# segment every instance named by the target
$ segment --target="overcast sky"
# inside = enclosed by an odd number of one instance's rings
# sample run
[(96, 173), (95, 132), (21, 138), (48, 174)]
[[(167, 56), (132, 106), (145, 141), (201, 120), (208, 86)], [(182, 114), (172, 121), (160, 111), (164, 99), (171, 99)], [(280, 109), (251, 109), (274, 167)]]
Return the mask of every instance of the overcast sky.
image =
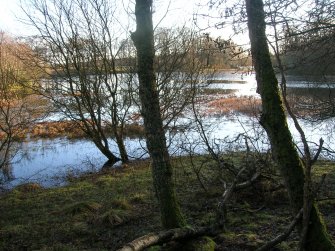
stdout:
[[(193, 13), (200, 12), (204, 13), (209, 9), (206, 7), (200, 7), (196, 4), (201, 1), (204, 5), (205, 1), (197, 0), (154, 0), (155, 11), (154, 14), (154, 23), (159, 23), (159, 27), (172, 27), (181, 26), (186, 23), (191, 27), (192, 23)], [(30, 0), (0, 0), (1, 5), (0, 12), (0, 30), (4, 31), (14, 36), (22, 36), (33, 35), (33, 30), (28, 26), (19, 21), (25, 18), (25, 17), (20, 7), (20, 2), (26, 3)], [(226, 39), (229, 37), (232, 32), (227, 28), (224, 30), (210, 30), (211, 35), (215, 37), (220, 36)], [(248, 40), (246, 35), (236, 39), (244, 42)], [(122, 0), (115, 0), (118, 1)], [(131, 1), (135, 0), (128, 0)]]
[[(166, 0), (156, 0), (155, 3), (156, 6), (154, 16), (156, 23), (161, 22), (160, 25), (167, 26), (175, 26), (184, 22), (191, 22), (192, 18), (192, 14), (196, 6), (192, 4), (194, 4), (195, 0), (174, 0), (170, 1)], [(30, 35), (32, 32), (30, 28), (18, 20), (25, 18), (20, 7), (20, 0), (0, 0), (1, 5), (0, 12), (0, 29), (13, 35)], [(160, 22), (163, 16), (166, 17)], [(28, 2), (25, 0), (23, 0), (23, 2)], [(169, 10), (168, 14), (165, 13)]]
[(0, 29), (4, 31), (15, 35), (19, 35), (25, 32), (25, 30), (23, 26), (19, 23), (17, 21), (15, 17), (18, 13), (19, 7), (18, 9), (18, 4), (19, 0), (0, 0), (1, 5), (0, 12)]

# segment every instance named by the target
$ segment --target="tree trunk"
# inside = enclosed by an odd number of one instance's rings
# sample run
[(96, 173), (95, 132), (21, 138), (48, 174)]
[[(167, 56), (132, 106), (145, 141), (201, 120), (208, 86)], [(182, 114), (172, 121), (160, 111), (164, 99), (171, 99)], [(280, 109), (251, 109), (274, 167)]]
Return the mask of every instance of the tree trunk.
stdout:
[(156, 83), (154, 68), (154, 42), (152, 16), (152, 0), (136, 0), (135, 12), (137, 25), (136, 30), (131, 36), (137, 50), (137, 68), (139, 80), (139, 94), (142, 108), (141, 112), (144, 119), (144, 124), (146, 135), (146, 140), (149, 153), (153, 161), (152, 167), (153, 181), (160, 207), (162, 226), (168, 229), (170, 228), (183, 227), (185, 223), (176, 200), (175, 191), (172, 176), (172, 169), (166, 144), (166, 139), (161, 118), (158, 93)]
[(122, 163), (126, 163), (130, 161), (129, 160), (127, 152), (125, 147), (123, 138), (122, 133), (120, 133), (116, 132), (115, 135), (116, 142), (119, 150)]
[[(291, 206), (295, 215), (303, 206), (304, 169), (293, 141), (291, 134), (287, 125), (286, 118), (279, 90), (278, 83), (272, 65), (265, 32), (265, 19), (262, 0), (246, 0), (246, 4), (248, 19), (249, 36), (251, 43), (251, 51), (256, 72), (257, 86), (257, 92), (261, 95), (262, 103), (262, 112), (260, 122), (266, 131), (270, 140), (272, 150), (286, 184), (288, 190)], [(331, 240), (330, 236), (328, 235), (317, 208), (315, 202), (312, 207), (311, 214), (310, 223), (305, 250), (325, 250), (335, 250), (335, 247)], [(301, 223), (298, 228), (301, 232)]]
[(111, 167), (117, 162), (120, 161), (120, 158), (117, 157), (112, 153), (107, 145), (103, 145), (100, 140), (94, 140), (93, 138), (93, 141), (96, 146), (101, 152), (103, 154), (107, 157), (110, 168)]

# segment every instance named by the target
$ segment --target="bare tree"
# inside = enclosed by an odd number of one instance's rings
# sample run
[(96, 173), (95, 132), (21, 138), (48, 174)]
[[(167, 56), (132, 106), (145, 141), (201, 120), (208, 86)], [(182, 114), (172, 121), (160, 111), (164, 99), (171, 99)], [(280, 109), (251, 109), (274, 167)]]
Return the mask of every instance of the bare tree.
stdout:
[(30, 0), (33, 11), (26, 13), (29, 23), (40, 32), (37, 40), (39, 44), (36, 48), (36, 52), (41, 52), (39, 56), (43, 60), (36, 63), (43, 68), (49, 77), (39, 87), (39, 91), (45, 96), (52, 100), (55, 107), (79, 126), (94, 143), (97, 147), (108, 159), (111, 165), (120, 159), (111, 151), (108, 132), (111, 131), (118, 147), (121, 160), (127, 163), (128, 157), (124, 142), (123, 132), (129, 110), (132, 104), (131, 96), (133, 79), (131, 66), (123, 61), (126, 43), (122, 37), (126, 29), (117, 18), (119, 10), (114, 2), (98, 0), (52, 1), (40, 0)]

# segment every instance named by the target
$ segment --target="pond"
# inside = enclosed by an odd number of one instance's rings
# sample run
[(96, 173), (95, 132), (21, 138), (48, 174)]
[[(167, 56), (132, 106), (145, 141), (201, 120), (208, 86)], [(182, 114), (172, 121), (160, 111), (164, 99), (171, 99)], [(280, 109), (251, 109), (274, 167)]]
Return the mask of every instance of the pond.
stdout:
[[(91, 141), (85, 139), (75, 140), (70, 140), (66, 138), (56, 138), (54, 139), (45, 139), (33, 140), (20, 143), (21, 145), (20, 150), (13, 160), (11, 167), (12, 180), (6, 183), (6, 187), (12, 187), (22, 183), (33, 182), (37, 182), (45, 186), (55, 186), (64, 184), (66, 181), (66, 177), (75, 176), (84, 172), (95, 172), (101, 168), (107, 159), (104, 157)], [(243, 133), (252, 138), (259, 135), (262, 135), (257, 142), (257, 150), (264, 151), (269, 147), (264, 133), (261, 129), (256, 118), (235, 113), (233, 114), (217, 117), (211, 116), (204, 118), (204, 125), (207, 130), (210, 142), (220, 143), (222, 152), (229, 147), (227, 142), (236, 136)], [(246, 75), (242, 76), (236, 73), (220, 73), (213, 77), (213, 82), (208, 88), (231, 90), (237, 96), (258, 96), (256, 93), (256, 83), (254, 75)], [(186, 155), (191, 146), (196, 153), (206, 153), (206, 147), (198, 141), (201, 138), (196, 129), (191, 127), (186, 131), (181, 130), (167, 133), (170, 155)], [(325, 147), (331, 149), (335, 149), (335, 145), (333, 137), (333, 120), (329, 120), (316, 123), (300, 120), (302, 125), (310, 142), (318, 143), (320, 136), (325, 140)], [(137, 138), (128, 138), (124, 141), (129, 154), (132, 159), (148, 157), (145, 146), (145, 140)], [(303, 95), (311, 95), (308, 88), (311, 83), (303, 79), (296, 78), (292, 78), (288, 84), (288, 90), (296, 94)], [(301, 139), (293, 125), (292, 120), (288, 119), (288, 122), (298, 146)], [(326, 95), (326, 89), (332, 88), (333, 83), (328, 84), (322, 83), (321, 88), (323, 88), (319, 93)], [(179, 123), (191, 123), (191, 117), (182, 117)], [(117, 154), (117, 148), (115, 142), (111, 140), (111, 150)], [(318, 147), (314, 144), (310, 144), (316, 149)], [(324, 157), (331, 158), (331, 156), (325, 156)]]
[[(21, 144), (20, 150), (13, 160), (11, 174), (14, 179), (7, 185), (14, 186), (21, 183), (32, 182), (37, 182), (47, 186), (53, 186), (63, 184), (65, 177), (73, 175), (75, 176), (83, 172), (94, 172), (101, 168), (106, 161), (107, 160), (95, 146), (91, 141), (84, 139), (70, 140), (66, 138), (56, 138), (54, 139), (45, 139), (23, 142)], [(145, 157), (145, 151), (142, 145), (145, 145), (144, 141), (139, 139), (126, 139), (125, 144), (129, 152), (129, 156), (141, 156)], [(114, 141), (110, 141), (112, 150), (116, 151), (116, 145)]]

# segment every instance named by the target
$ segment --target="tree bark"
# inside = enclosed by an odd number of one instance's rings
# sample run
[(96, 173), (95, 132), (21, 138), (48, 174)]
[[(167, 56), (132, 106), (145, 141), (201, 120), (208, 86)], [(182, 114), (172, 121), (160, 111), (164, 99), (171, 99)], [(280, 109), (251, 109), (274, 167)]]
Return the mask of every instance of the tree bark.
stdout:
[[(265, 19), (262, 0), (246, 0), (246, 4), (248, 19), (248, 26), (251, 45), (251, 52), (256, 73), (257, 85), (257, 92), (261, 95), (262, 103), (262, 112), (260, 122), (266, 131), (270, 140), (272, 150), (286, 184), (288, 191), (293, 214), (296, 215), (303, 206), (304, 169), (291, 135), (286, 121), (286, 117), (276, 77), (272, 65), (265, 32)], [(310, 223), (305, 250), (335, 250), (335, 247), (330, 238), (323, 223), (315, 203), (313, 203), (310, 218)], [(301, 231), (301, 224), (298, 224), (299, 231)]]
[(179, 206), (176, 199), (174, 186), (172, 178), (172, 168), (166, 144), (166, 139), (160, 112), (159, 98), (156, 83), (154, 68), (154, 42), (152, 16), (152, 0), (136, 0), (135, 12), (137, 25), (136, 30), (131, 36), (137, 51), (137, 68), (139, 80), (139, 94), (142, 108), (141, 113), (143, 117), (146, 136), (146, 140), (149, 153), (153, 161), (152, 167), (153, 181), (157, 197), (160, 205), (161, 219), (163, 227), (168, 229), (171, 228), (181, 227), (185, 225), (184, 219), (181, 214)]
[(121, 133), (120, 135), (117, 131), (115, 134), (116, 143), (117, 143), (120, 154), (121, 159), (122, 163), (128, 163), (129, 161), (128, 155), (125, 147), (123, 137)]
[(98, 139), (95, 138), (97, 137), (92, 137), (92, 140), (95, 145), (100, 151), (103, 154), (107, 157), (110, 167), (112, 167), (116, 162), (120, 161), (120, 158), (116, 157), (110, 150), (107, 144), (102, 144), (102, 142)]

